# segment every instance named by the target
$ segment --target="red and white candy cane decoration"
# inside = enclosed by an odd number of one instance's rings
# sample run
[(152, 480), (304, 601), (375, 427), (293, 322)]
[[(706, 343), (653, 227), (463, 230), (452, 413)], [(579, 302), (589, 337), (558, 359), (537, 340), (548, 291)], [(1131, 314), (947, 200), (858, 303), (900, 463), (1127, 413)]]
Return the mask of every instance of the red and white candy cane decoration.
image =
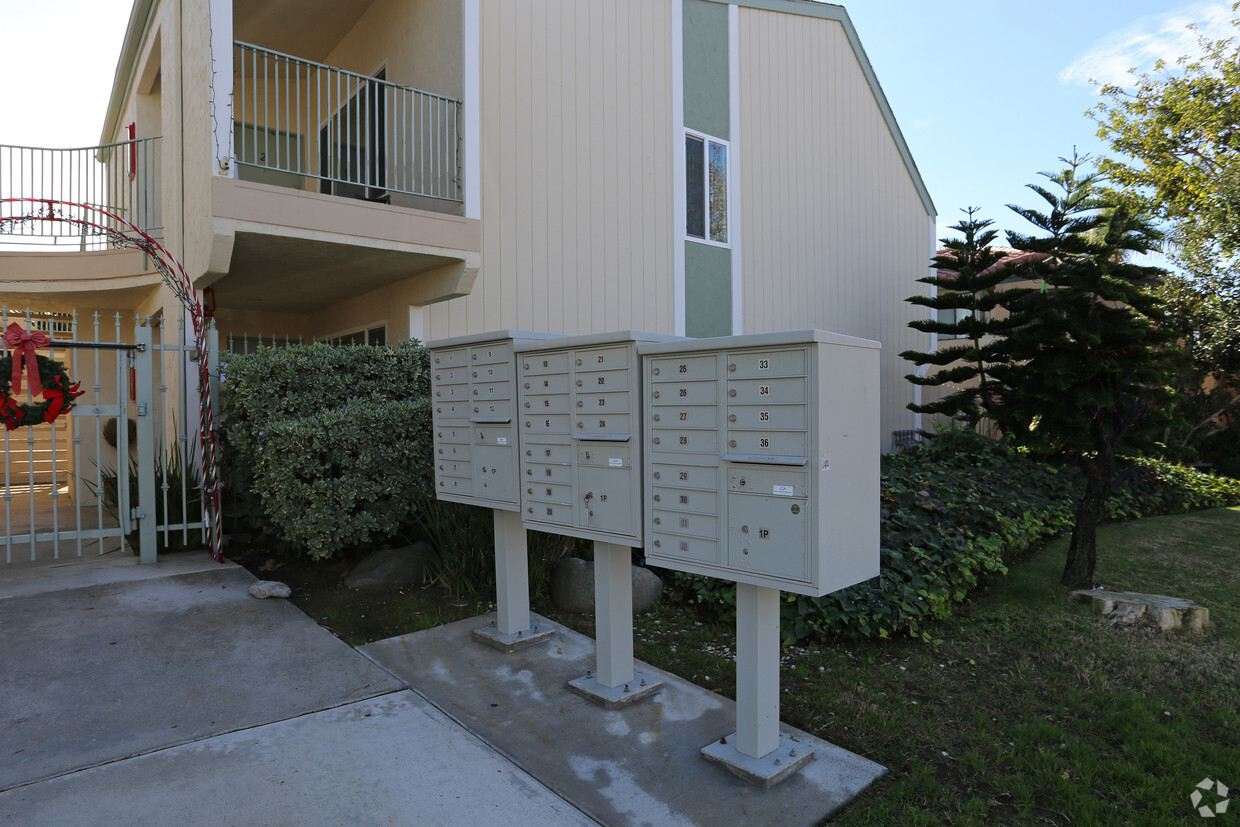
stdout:
[[(12, 232), (16, 226), (37, 221), (48, 221), (85, 228), (107, 236), (116, 245), (140, 250), (150, 257), (166, 284), (179, 299), (191, 318), (197, 355), (200, 414), (200, 453), (202, 469), (204, 514), (210, 553), (215, 560), (223, 562), (223, 542), (221, 526), (221, 504), (216, 445), (210, 394), (210, 379), (206, 340), (207, 330), (202, 307), (192, 282), (180, 263), (154, 239), (123, 218), (99, 208), (65, 201), (30, 198), (0, 198), (0, 233)], [(63, 208), (69, 208), (74, 214), (65, 216)]]

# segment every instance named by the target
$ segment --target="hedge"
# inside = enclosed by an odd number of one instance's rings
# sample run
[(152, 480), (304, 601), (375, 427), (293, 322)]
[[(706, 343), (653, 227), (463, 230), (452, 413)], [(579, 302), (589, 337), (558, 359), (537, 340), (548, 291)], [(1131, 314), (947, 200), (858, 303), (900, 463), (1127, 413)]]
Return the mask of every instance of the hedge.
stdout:
[(433, 491), (429, 364), (426, 350), (412, 341), (392, 346), (332, 346), (317, 344), (276, 349), (262, 348), (252, 354), (230, 356), (224, 368), (225, 400), (223, 427), (226, 445), (237, 472), (235, 483), (249, 492), (266, 531), (318, 559), (394, 536)]

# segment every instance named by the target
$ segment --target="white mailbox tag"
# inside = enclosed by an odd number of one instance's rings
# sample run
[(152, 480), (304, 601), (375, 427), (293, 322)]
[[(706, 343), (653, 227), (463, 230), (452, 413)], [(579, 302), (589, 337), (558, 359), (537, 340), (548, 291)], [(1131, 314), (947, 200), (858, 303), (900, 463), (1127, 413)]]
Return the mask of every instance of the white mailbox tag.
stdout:
[(497, 445), (507, 445), (509, 440), (505, 437), (497, 437), (496, 442)]
[(773, 494), (776, 496), (794, 496), (794, 486), (782, 485), (773, 485)]
[(830, 456), (827, 454), (822, 454), (821, 457), (821, 470), (825, 471), (829, 470), (830, 466)]
[(609, 458), (608, 463), (610, 467), (623, 467), (623, 458)]

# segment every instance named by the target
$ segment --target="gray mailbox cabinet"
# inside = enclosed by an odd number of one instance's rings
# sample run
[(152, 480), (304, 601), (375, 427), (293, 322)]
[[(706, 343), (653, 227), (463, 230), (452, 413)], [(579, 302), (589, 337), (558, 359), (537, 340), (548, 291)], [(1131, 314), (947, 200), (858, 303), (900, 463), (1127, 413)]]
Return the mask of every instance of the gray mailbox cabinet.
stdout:
[(876, 576), (879, 571), (879, 343), (836, 334), (811, 330), (643, 345), (644, 439), (648, 451), (645, 478), (645, 556), (653, 565), (809, 595), (822, 595)]
[(676, 337), (634, 330), (518, 344), (514, 349), (518, 358), (517, 418), (520, 432), (520, 495), (522, 519), (529, 527), (553, 533), (634, 547), (642, 546), (641, 496), (640, 391), (637, 344), (676, 341)]
[(437, 498), (509, 511), (519, 511), (518, 462), (518, 435), (515, 423), (517, 407), (515, 345), (555, 338), (550, 334), (509, 330), (490, 332), (429, 342), (433, 412), (433, 444)]

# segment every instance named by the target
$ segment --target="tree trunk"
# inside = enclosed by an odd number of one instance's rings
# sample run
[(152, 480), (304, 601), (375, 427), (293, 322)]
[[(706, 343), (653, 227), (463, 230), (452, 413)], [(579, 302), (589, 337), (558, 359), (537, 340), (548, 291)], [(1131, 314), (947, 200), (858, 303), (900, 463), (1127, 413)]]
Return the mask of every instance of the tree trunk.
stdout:
[(1103, 516), (1103, 508), (1111, 487), (1115, 462), (1108, 457), (1097, 456), (1090, 467), (1084, 468), (1087, 480), (1086, 489), (1078, 505), (1065, 567), (1060, 582), (1069, 589), (1092, 589), (1096, 562), (1096, 543), (1097, 527)]

